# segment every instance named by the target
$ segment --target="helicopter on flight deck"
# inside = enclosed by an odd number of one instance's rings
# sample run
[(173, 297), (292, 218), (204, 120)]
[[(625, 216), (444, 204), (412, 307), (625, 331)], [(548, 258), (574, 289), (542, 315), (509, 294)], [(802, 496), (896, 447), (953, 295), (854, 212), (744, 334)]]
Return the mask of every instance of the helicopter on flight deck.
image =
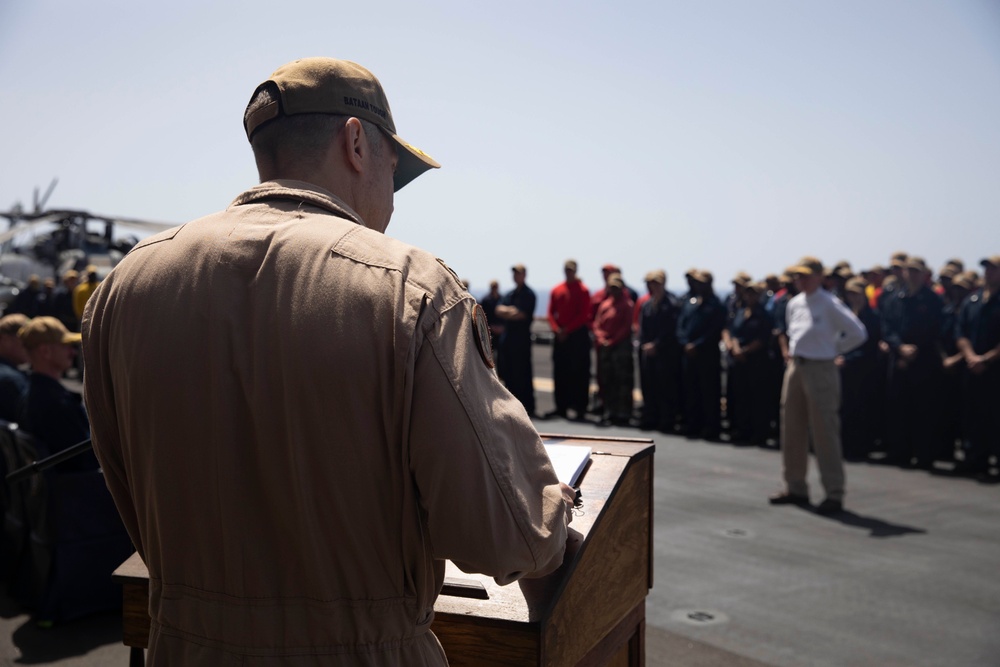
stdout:
[(154, 233), (175, 226), (174, 224), (131, 218), (93, 214), (84, 210), (46, 209), (45, 206), (59, 179), (54, 179), (43, 196), (39, 198), (39, 190), (35, 187), (32, 210), (26, 212), (19, 202), (6, 211), (0, 211), (0, 218), (7, 218), (8, 228), (0, 233), (0, 309), (11, 302), (33, 276), (41, 279), (52, 278), (58, 283), (59, 277), (72, 268), (83, 274), (86, 267), (96, 267), (99, 278), (103, 278), (140, 239), (135, 234), (121, 235), (120, 227), (139, 232)]

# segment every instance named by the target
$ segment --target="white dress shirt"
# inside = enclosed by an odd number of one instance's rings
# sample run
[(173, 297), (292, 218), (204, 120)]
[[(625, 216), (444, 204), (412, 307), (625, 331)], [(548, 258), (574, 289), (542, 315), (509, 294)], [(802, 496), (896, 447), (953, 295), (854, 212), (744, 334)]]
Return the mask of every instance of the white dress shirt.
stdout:
[(838, 299), (824, 289), (818, 289), (810, 295), (803, 292), (792, 298), (787, 305), (786, 316), (790, 355), (812, 360), (832, 360), (837, 356), (847, 352), (864, 343), (867, 338), (867, 331), (858, 318)]

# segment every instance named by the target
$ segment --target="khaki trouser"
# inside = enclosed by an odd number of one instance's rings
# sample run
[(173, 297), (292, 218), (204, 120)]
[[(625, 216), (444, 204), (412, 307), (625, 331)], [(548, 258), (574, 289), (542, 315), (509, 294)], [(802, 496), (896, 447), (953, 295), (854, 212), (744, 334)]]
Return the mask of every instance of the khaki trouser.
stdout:
[(781, 439), (785, 481), (789, 494), (808, 496), (807, 475), (809, 445), (811, 436), (822, 484), (829, 499), (843, 501), (845, 478), (841, 450), (839, 409), (841, 397), (839, 370), (832, 361), (818, 361), (795, 357), (789, 363), (785, 373), (781, 399)]

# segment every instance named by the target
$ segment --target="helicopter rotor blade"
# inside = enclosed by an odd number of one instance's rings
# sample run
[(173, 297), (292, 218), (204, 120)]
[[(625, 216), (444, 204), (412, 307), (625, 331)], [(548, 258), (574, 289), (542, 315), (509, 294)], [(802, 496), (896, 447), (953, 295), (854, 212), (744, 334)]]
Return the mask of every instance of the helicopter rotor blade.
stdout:
[(58, 183), (58, 177), (54, 177), (41, 200), (40, 203), (36, 204), (36, 213), (44, 208), (54, 189)]
[(92, 219), (146, 231), (159, 232), (177, 226), (177, 223), (172, 223), (120, 217), (93, 215)]
[(7, 211), (0, 211), (0, 216), (14, 221), (27, 221), (32, 222), (38, 220), (57, 220), (63, 218), (80, 217), (87, 218), (94, 217), (84, 211), (62, 210), (52, 210), (41, 212), (26, 213), (17, 208)]
[(177, 223), (172, 223), (112, 216), (97, 215), (84, 211), (62, 210), (52, 210), (41, 213), (26, 213), (15, 209), (8, 211), (0, 211), (0, 217), (9, 219), (14, 224), (11, 228), (0, 233), (0, 244), (6, 243), (20, 234), (28, 232), (46, 223), (58, 222), (63, 220), (78, 219), (108, 223), (154, 233), (175, 227)]
[(8, 211), (0, 211), (0, 217), (15, 221), (33, 222), (56, 221), (62, 219), (77, 218), (121, 225), (149, 231), (162, 231), (177, 226), (176, 223), (165, 222), (97, 214), (76, 210), (52, 210), (41, 213), (25, 213), (15, 209)]

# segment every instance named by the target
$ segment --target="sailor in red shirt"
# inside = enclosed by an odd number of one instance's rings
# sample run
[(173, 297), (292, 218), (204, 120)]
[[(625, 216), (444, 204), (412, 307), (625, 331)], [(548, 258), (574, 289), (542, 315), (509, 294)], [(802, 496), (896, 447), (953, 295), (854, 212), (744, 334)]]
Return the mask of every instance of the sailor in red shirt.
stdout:
[(615, 264), (605, 264), (602, 268), (602, 275), (605, 285), (591, 295), (591, 303), (592, 307), (591, 314), (591, 319), (596, 318), (597, 311), (600, 305), (607, 296), (607, 283), (610, 276), (616, 273), (620, 274), (620, 270)]
[(589, 325), (591, 317), (591, 302), (589, 290), (577, 277), (577, 262), (571, 259), (564, 263), (565, 281), (551, 291), (548, 307), (548, 320), (555, 337), (552, 351), (555, 410), (547, 416), (560, 416), (567, 419), (567, 410), (573, 410), (577, 419), (582, 419), (586, 411), (589, 393), (590, 373), (590, 340)]
[(598, 363), (602, 380), (606, 414), (605, 421), (617, 425), (627, 425), (631, 416), (634, 381), (634, 364), (632, 352), (632, 317), (635, 303), (624, 289), (624, 282), (618, 273), (609, 276), (606, 287), (607, 296), (598, 307), (594, 323), (594, 332), (598, 353)]
[[(596, 317), (598, 308), (607, 296), (607, 282), (610, 276), (616, 273), (620, 274), (620, 270), (616, 265), (608, 263), (602, 266), (602, 276), (604, 284), (602, 287), (591, 294), (591, 328), (593, 331), (594, 321)], [(598, 414), (603, 414), (604, 410), (604, 396), (603, 383), (599, 361), (595, 372), (595, 378), (597, 386), (597, 390), (592, 411)], [(595, 353), (599, 352), (599, 346), (595, 343)]]

